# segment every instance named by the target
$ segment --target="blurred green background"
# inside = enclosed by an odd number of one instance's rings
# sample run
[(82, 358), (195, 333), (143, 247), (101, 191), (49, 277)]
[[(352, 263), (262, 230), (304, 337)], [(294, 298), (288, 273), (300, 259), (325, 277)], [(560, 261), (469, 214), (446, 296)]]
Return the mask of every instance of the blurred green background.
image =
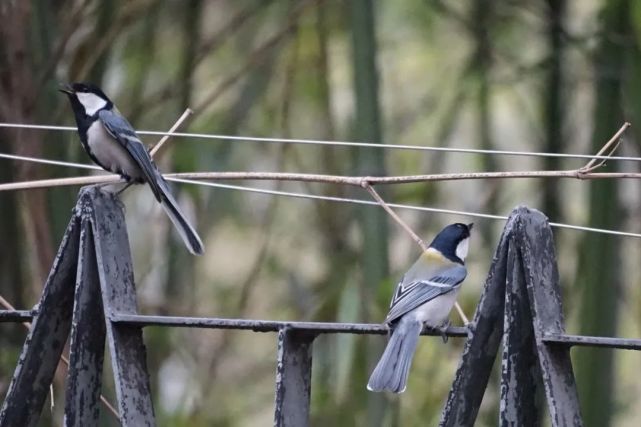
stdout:
[[(442, 0), (365, 1), (169, 0), (5, 0), (0, 3), (0, 118), (1, 122), (74, 125), (67, 99), (56, 91), (58, 82), (87, 80), (100, 85), (137, 129), (167, 130), (188, 105), (197, 113), (182, 130), (230, 135), (370, 141), (397, 144), (593, 154), (628, 119), (633, 125), (616, 154), (639, 157), (641, 120), (641, 2), (630, 0), (473, 0), (461, 3)], [(268, 196), (235, 191), (182, 185), (174, 187), (206, 245), (205, 257), (190, 257), (147, 188), (132, 188), (124, 194), (141, 313), (296, 320), (382, 322), (394, 284), (419, 253), (416, 244), (378, 208)], [(245, 332), (147, 328), (145, 334), (157, 416), (160, 426), (260, 426), (273, 424), (276, 335)], [(420, 344), (407, 391), (400, 398), (368, 393), (364, 384), (384, 345), (384, 337), (322, 336), (315, 341), (312, 395), (312, 426), (403, 426), (436, 425), (459, 359), (463, 340), (426, 338)], [(401, 174), (578, 168), (585, 160), (474, 155), (235, 141), (175, 138), (159, 163), (163, 171), (279, 171), (342, 174)], [(550, 179), (441, 182), (384, 187), (382, 194), (390, 202), (505, 215), (518, 203), (539, 208), (553, 221), (641, 233), (639, 184), (635, 181)], [(559, 229), (555, 231), (569, 333), (633, 337), (641, 334), (640, 246), (637, 239)], [(75, 200), (77, 187), (0, 193), (0, 294), (22, 309), (36, 304)], [(572, 352), (586, 426), (638, 426), (641, 415), (640, 357), (637, 353), (579, 348)], [(75, 132), (0, 129), (0, 152), (88, 163)], [(471, 317), (504, 222), (477, 219), (467, 278), (459, 301)], [(0, 397), (5, 394), (26, 333), (22, 325), (0, 324)], [(84, 171), (0, 160), (0, 182), (82, 175)], [(369, 198), (364, 191), (329, 185), (249, 181), (252, 186), (328, 195)], [(470, 217), (402, 211), (401, 216), (428, 241), (444, 225)], [(487, 390), (477, 426), (497, 424), (499, 389), (496, 375)], [(62, 425), (64, 373), (61, 369), (55, 383), (56, 407), (43, 410), (42, 425)], [(610, 161), (604, 171), (639, 171), (638, 162)], [(109, 371), (103, 393), (115, 400)], [(103, 410), (104, 426), (116, 422)]]

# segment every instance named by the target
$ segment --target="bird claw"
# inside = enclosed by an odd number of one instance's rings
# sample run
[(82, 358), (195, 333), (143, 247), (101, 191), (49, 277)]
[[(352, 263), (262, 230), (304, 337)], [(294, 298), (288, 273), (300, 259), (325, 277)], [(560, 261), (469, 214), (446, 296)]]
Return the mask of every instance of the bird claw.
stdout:
[(451, 323), (449, 320), (445, 322), (439, 329), (443, 343), (447, 343), (449, 338), (447, 334), (447, 331), (451, 324)]

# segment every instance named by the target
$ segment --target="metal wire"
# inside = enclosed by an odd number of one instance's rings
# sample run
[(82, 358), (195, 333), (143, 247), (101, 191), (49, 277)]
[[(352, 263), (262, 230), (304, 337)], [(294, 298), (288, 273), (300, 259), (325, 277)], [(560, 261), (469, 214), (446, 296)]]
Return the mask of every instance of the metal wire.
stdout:
[[(226, 189), (289, 197), (366, 205), (371, 205), (380, 206), (376, 201), (359, 199), (316, 195), (276, 190), (261, 189), (253, 187), (209, 182), (170, 177), (165, 177), (169, 181)], [(390, 207), (418, 211), (440, 213), (478, 218), (500, 220), (507, 220), (507, 216), (446, 209), (402, 204), (387, 203)], [(0, 158), (4, 158), (68, 167), (74, 167), (86, 169), (103, 170), (100, 167), (91, 165), (23, 156), (0, 153)], [(551, 222), (550, 226), (557, 228), (591, 232), (628, 237), (641, 238), (641, 234), (621, 231), (581, 226), (569, 224)]]
[(99, 170), (104, 170), (98, 166), (92, 165), (61, 161), (53, 160), (31, 157), (0, 153), (0, 158), (25, 161), (35, 163), (46, 164), (50, 165), (70, 167), (86, 169)]
[[(245, 191), (257, 193), (307, 199), (368, 205), (380, 206), (377, 202), (369, 200), (328, 196), (323, 196), (277, 190), (257, 189), (259, 188), (227, 184), (215, 183), (168, 177), (167, 180), (182, 183), (193, 184), (233, 190)], [(427, 212), (441, 213), (469, 217), (500, 220), (508, 220), (507, 216), (465, 211), (401, 204), (387, 203), (388, 206), (395, 208)], [(641, 238), (641, 234), (621, 231), (550, 222), (550, 226), (557, 228), (583, 231), (637, 238)]]
[[(581, 159), (598, 159), (641, 162), (641, 157), (625, 156), (602, 156), (583, 154), (535, 152), (504, 150), (475, 149), (469, 148), (439, 147), (407, 145), (385, 144), (367, 142), (337, 141), (310, 139), (273, 138), (266, 137), (236, 136), (213, 134), (157, 131), (141, 130), (138, 134), (143, 135), (164, 136), (169, 135), (175, 137), (226, 140), (245, 142), (259, 142), (292, 144), (354, 147), (407, 150), (434, 152), (491, 155), (564, 158)], [(77, 131), (77, 127), (65, 126), (39, 125), (7, 123), (0, 123), (0, 128), (12, 128), (63, 131)]]

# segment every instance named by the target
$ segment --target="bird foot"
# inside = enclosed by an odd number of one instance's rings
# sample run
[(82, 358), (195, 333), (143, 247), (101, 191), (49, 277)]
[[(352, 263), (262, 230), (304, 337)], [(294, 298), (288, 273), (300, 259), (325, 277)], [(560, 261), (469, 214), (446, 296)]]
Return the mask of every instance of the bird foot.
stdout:
[(451, 324), (452, 323), (448, 320), (442, 325), (441, 326), (439, 329), (443, 343), (447, 343), (449, 338), (447, 335), (447, 331)]
[(132, 181), (128, 181), (121, 189), (116, 192), (117, 197), (134, 183)]

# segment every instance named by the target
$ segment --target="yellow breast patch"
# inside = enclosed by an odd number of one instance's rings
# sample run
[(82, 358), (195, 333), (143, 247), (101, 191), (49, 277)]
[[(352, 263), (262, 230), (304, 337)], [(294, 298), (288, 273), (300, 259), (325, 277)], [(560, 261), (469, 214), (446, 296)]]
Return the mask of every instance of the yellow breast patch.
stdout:
[(431, 263), (442, 264), (448, 264), (452, 262), (446, 258), (441, 252), (433, 248), (428, 248), (422, 255), (425, 259), (427, 261)]

